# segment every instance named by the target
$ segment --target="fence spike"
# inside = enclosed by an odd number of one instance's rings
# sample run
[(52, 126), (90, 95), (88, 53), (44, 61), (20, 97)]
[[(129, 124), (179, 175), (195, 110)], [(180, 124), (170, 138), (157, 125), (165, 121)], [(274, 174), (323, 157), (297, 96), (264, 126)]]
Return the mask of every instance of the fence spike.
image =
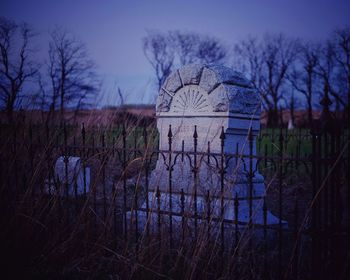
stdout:
[[(235, 194), (234, 203), (235, 213), (237, 208), (237, 211), (239, 206), (239, 201), (237, 192)], [(238, 218), (237, 216), (236, 219)]]
[(198, 138), (197, 127), (197, 125), (194, 126), (194, 131), (193, 138), (196, 139)]
[(222, 126), (221, 130), (220, 139), (223, 141), (225, 139), (224, 126)]
[(182, 140), (181, 155), (181, 160), (183, 163), (184, 159), (184, 140)]
[(251, 141), (249, 142), (253, 141), (253, 135), (252, 128), (250, 125), (248, 132), (248, 141)]
[(158, 185), (156, 191), (156, 197), (158, 201), (160, 198), (160, 190)]
[(126, 128), (124, 122), (122, 125), (122, 136), (125, 137), (126, 135)]
[(280, 128), (279, 139), (280, 143), (281, 142), (284, 140), (282, 128)]
[(210, 141), (208, 141), (207, 150), (207, 159), (209, 165), (210, 163)]
[(169, 139), (170, 140), (173, 136), (171, 127), (171, 123), (169, 126), (168, 134), (167, 136)]

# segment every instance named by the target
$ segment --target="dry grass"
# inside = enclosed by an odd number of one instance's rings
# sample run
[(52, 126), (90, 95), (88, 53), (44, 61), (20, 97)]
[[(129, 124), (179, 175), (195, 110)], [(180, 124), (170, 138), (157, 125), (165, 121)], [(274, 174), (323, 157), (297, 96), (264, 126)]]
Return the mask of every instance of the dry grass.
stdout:
[[(99, 127), (93, 122), (85, 123), (86, 135), (86, 147), (94, 145), (100, 147), (99, 153), (85, 154), (86, 160), (93, 168), (90, 192), (77, 198), (45, 194), (41, 192), (55, 159), (66, 150), (64, 144), (57, 150), (57, 142), (63, 143), (64, 139), (58, 130), (50, 131), (47, 137), (40, 128), (30, 131), (28, 126), (20, 123), (2, 132), (0, 151), (1, 157), (0, 236), (4, 275), (11, 279), (18, 277), (41, 279), (250, 279), (282, 279), (280, 275), (293, 275), (294, 271), (290, 265), (294, 260), (294, 247), (293, 232), (282, 237), (290, 242), (282, 250), (283, 256), (279, 256), (276, 240), (277, 234), (275, 229), (268, 230), (266, 238), (262, 230), (251, 231), (246, 227), (235, 231), (234, 225), (226, 228), (223, 241), (220, 229), (223, 221), (210, 222), (212, 228), (208, 235), (208, 224), (205, 219), (199, 223), (197, 236), (194, 235), (193, 221), (187, 220), (184, 239), (182, 223), (173, 227), (171, 240), (167, 215), (162, 217), (161, 229), (157, 229), (157, 222), (149, 222), (150, 231), (145, 227), (140, 227), (136, 230), (137, 225), (134, 219), (128, 218), (128, 232), (124, 232), (124, 211), (134, 212), (135, 193), (138, 197), (138, 205), (142, 204), (145, 198), (144, 188), (136, 189), (131, 185), (126, 184), (126, 202), (124, 206), (124, 183), (144, 171), (144, 161), (142, 157), (128, 159), (124, 167), (117, 155), (113, 155), (101, 148), (102, 140), (97, 136), (104, 132), (106, 146), (123, 147), (123, 136), (120, 130), (110, 133), (110, 128)], [(268, 183), (271, 187), (268, 198), (269, 208), (277, 214), (276, 183)], [(67, 139), (67, 147), (81, 142), (81, 131), (70, 130)], [(126, 127), (126, 138), (135, 143), (133, 132), (139, 128), (138, 123), (125, 121)], [(295, 188), (284, 194), (289, 199), (308, 186), (295, 183)], [(287, 210), (285, 220), (292, 220), (291, 211)], [(154, 126), (147, 127), (148, 135), (154, 133)], [(77, 149), (71, 148), (70, 154), (81, 155)], [(283, 274), (277, 268), (282, 257)], [(154, 142), (148, 142), (149, 147), (156, 146)], [(139, 145), (143, 139), (137, 139)], [(293, 206), (283, 205), (289, 209)]]

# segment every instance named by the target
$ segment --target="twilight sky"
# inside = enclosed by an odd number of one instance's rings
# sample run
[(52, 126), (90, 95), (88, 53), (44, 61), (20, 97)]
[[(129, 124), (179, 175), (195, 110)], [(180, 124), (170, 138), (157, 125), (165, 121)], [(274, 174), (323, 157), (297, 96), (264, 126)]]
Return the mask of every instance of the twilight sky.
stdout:
[(142, 38), (148, 29), (194, 31), (215, 36), (220, 39), (229, 47), (239, 40), (244, 38), (248, 35), (262, 35), (267, 32), (283, 32), (291, 36), (298, 37), (308, 40), (317, 40), (326, 38), (335, 27), (350, 26), (350, 0), (122, 0), (0, 0), (0, 15), (18, 21), (26, 21), (40, 33), (37, 44), (41, 51), (39, 55), (45, 60), (48, 37), (47, 32), (58, 24), (71, 31), (86, 44), (92, 58), (98, 66), (98, 72), (103, 78), (105, 95), (100, 105), (117, 103), (113, 87), (116, 83), (127, 95), (127, 103), (147, 103), (152, 102), (155, 95), (154, 76), (151, 68), (143, 53), (142, 46)]

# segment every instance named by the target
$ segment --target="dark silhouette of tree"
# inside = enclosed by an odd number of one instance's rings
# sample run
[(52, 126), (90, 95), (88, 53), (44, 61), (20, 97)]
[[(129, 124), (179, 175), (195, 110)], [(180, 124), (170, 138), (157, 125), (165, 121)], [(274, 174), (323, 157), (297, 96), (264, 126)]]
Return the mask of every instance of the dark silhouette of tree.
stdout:
[(179, 67), (191, 63), (201, 63), (205, 64), (222, 63), (227, 56), (227, 51), (218, 39), (208, 36), (192, 32), (171, 31), (164, 33), (153, 31), (148, 33), (147, 35), (143, 40), (143, 49), (146, 57), (155, 71), (157, 83), (159, 89), (169, 74), (173, 71), (175, 67)]
[(268, 113), (269, 115), (269, 124), (272, 126), (277, 126), (278, 106), (283, 97), (283, 88), (285, 84), (287, 73), (295, 58), (297, 47), (295, 41), (288, 39), (280, 33), (279, 35), (270, 35), (264, 38), (262, 46), (263, 52), (263, 66), (262, 91), (262, 96), (269, 109)]
[(296, 104), (296, 100), (293, 88), (292, 91), (290, 98), (290, 101), (287, 103), (289, 103), (290, 115), (292, 123), (293, 127), (295, 123), (295, 114)]
[(38, 70), (38, 65), (30, 58), (33, 51), (30, 47), (30, 41), (34, 35), (31, 28), (27, 24), (23, 23), (19, 25), (5, 18), (0, 18), (0, 100), (1, 109), (5, 110), (10, 121), (13, 119), (13, 112), (18, 104), (17, 104), (24, 96), (23, 90), (24, 84), (34, 77)]
[(268, 114), (268, 126), (277, 126), (279, 117), (278, 115), (280, 102), (285, 98), (284, 95), (287, 78), (287, 74), (295, 60), (298, 49), (298, 43), (296, 40), (288, 38), (282, 34), (268, 34), (261, 40), (254, 38), (242, 41), (235, 46), (235, 54), (240, 57), (237, 59), (244, 64), (240, 67), (247, 71), (250, 78), (253, 84), (257, 89), (263, 100), (263, 105)]
[(174, 50), (173, 43), (169, 39), (169, 35), (158, 32), (153, 31), (149, 32), (147, 36), (143, 38), (143, 50), (146, 57), (150, 63), (155, 72), (157, 83), (158, 89), (160, 89), (167, 76), (171, 73), (172, 67), (174, 63)]
[(86, 47), (83, 43), (79, 41), (70, 33), (60, 28), (57, 28), (51, 32), (51, 40), (49, 44), (49, 54), (48, 73), (51, 84), (51, 91), (49, 105), (51, 112), (59, 111), (61, 120), (64, 118), (64, 111), (69, 108), (77, 111), (82, 108), (90, 105), (93, 97), (98, 93), (99, 87), (99, 81), (97, 77), (95, 65), (88, 55)]
[(344, 101), (342, 103), (346, 112), (348, 123), (350, 126), (350, 28), (341, 28), (343, 29), (338, 29), (333, 32), (332, 36), (332, 40), (334, 47), (334, 58), (337, 63), (338, 73), (337, 79), (339, 84), (338, 96)]
[(208, 64), (218, 64), (222, 63), (227, 56), (227, 52), (225, 48), (223, 47), (222, 43), (217, 40), (217, 39), (207, 36), (202, 36), (204, 37), (201, 37), (198, 43), (197, 54), (197, 58), (199, 63)]
[(341, 106), (345, 107), (345, 103), (343, 99), (339, 94), (337, 90), (338, 81), (337, 80), (337, 73), (335, 55), (335, 51), (334, 44), (330, 41), (328, 41), (322, 46), (320, 54), (320, 58), (318, 62), (316, 73), (320, 77), (322, 86), (322, 96), (331, 96), (335, 102), (336, 106), (336, 110), (339, 110)]
[(175, 55), (175, 57), (178, 61), (178, 66), (182, 66), (187, 64), (194, 63), (210, 64), (215, 63), (222, 63), (227, 54), (226, 50), (218, 39), (208, 36), (192, 32), (169, 31), (170, 42), (172, 42)]
[[(243, 73), (249, 76), (249, 78), (254, 87), (259, 90), (260, 95), (263, 95), (262, 88), (263, 90), (263, 55), (259, 40), (254, 37), (250, 37), (247, 39), (241, 41), (234, 46), (234, 58), (235, 68), (237, 68)], [(264, 102), (263, 106), (266, 111), (268, 108)]]
[(191, 32), (192, 33), (186, 33), (179, 31), (170, 31), (168, 35), (174, 52), (174, 57), (176, 53), (176, 55), (179, 61), (179, 65), (184, 65), (188, 64), (195, 63), (197, 58), (198, 43), (200, 39), (200, 38), (199, 34)]
[(308, 123), (311, 124), (313, 120), (313, 106), (314, 98), (318, 90), (318, 81), (316, 71), (319, 59), (320, 53), (320, 46), (318, 45), (307, 43), (301, 44), (301, 46), (297, 61), (294, 68), (291, 72), (289, 76), (289, 80), (293, 88), (299, 92), (305, 97), (306, 103), (307, 113), (308, 119)]

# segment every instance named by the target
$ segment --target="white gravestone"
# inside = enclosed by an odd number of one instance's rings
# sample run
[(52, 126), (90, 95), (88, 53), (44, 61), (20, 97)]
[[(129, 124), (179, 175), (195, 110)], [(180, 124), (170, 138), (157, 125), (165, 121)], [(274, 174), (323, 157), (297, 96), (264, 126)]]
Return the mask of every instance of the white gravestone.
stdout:
[[(68, 186), (68, 194), (71, 197), (82, 195), (88, 193), (90, 188), (90, 168), (86, 167), (84, 168), (80, 157), (68, 156), (69, 157), (61, 156), (55, 161), (54, 174), (55, 178), (51, 178), (51, 182), (48, 181), (45, 192), (49, 194), (54, 194), (58, 195), (63, 196), (67, 195), (67, 190), (66, 189)], [(57, 187), (61, 188), (58, 190), (55, 188)]]
[[(210, 195), (225, 196), (225, 218), (232, 219), (234, 210), (232, 200), (236, 196), (240, 198), (239, 217), (240, 221), (249, 221), (249, 207), (253, 206), (254, 223), (263, 223), (262, 198), (265, 194), (264, 178), (259, 173), (256, 166), (256, 159), (251, 159), (247, 157), (251, 153), (256, 155), (255, 140), (260, 128), (261, 100), (256, 91), (242, 74), (223, 66), (211, 66), (191, 64), (183, 67), (171, 74), (166, 80), (159, 93), (156, 110), (157, 126), (159, 133), (159, 150), (168, 151), (159, 156), (156, 167), (152, 174), (150, 182), (150, 189), (153, 194), (148, 196), (154, 203), (154, 192), (158, 187), (161, 192), (162, 205), (169, 201), (169, 194), (171, 190), (173, 201), (172, 210), (180, 208), (179, 194), (182, 189), (186, 195), (186, 203), (193, 202), (193, 196), (196, 191), (197, 209), (204, 209), (205, 197), (209, 189)], [(277, 223), (278, 219), (268, 212), (268, 223)], [(222, 182), (221, 172), (223, 166), (226, 171)], [(252, 204), (243, 198), (253, 197)], [(219, 209), (218, 201), (213, 201), (217, 206), (214, 211)], [(252, 176), (248, 177), (249, 171), (253, 171)], [(208, 151), (215, 156), (208, 156)], [(222, 141), (222, 130), (225, 135)], [(247, 139), (250, 130), (250, 141)], [(238, 158), (231, 154), (239, 154)], [(227, 155), (222, 158), (222, 152)], [(178, 153), (182, 151), (186, 154)], [(168, 168), (169, 163), (172, 168)]]

